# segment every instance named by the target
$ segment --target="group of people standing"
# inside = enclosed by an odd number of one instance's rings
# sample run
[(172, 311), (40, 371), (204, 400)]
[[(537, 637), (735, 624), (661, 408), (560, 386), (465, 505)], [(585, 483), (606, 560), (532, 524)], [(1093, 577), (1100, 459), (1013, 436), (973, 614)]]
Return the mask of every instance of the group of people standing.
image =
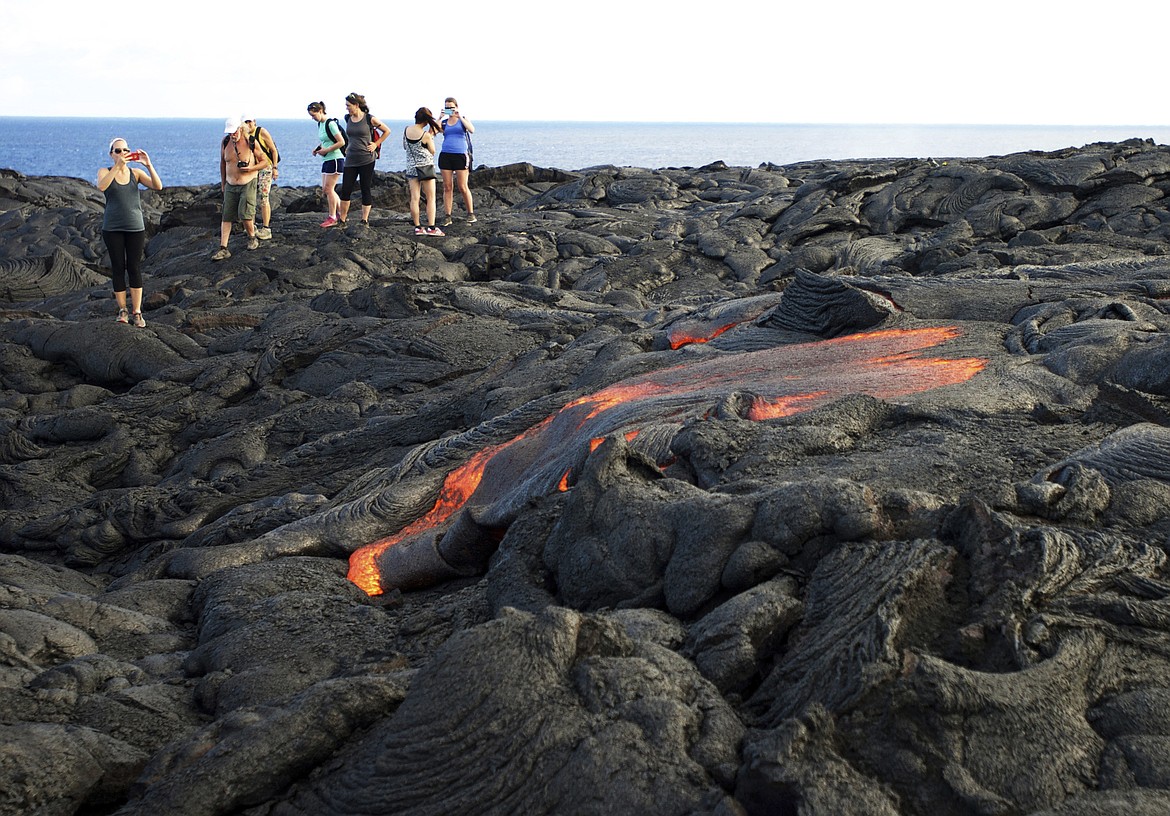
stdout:
[[(416, 109), (413, 122), (404, 129), (401, 142), (406, 154), (411, 216), (415, 235), (442, 236), (444, 231), (436, 224), (436, 136), (442, 135), (442, 144), (437, 153), (444, 194), (445, 227), (451, 225), (455, 190), (461, 194), (468, 222), (477, 222), (468, 179), (474, 158), (471, 138), (475, 126), (460, 110), (456, 98), (448, 97), (438, 120), (426, 106)], [(146, 241), (139, 186), (158, 191), (163, 184), (146, 151), (130, 149), (125, 139), (115, 137), (110, 144), (111, 167), (99, 169), (97, 187), (106, 197), (102, 234), (109, 253), (119, 322), (145, 327), (142, 311), (143, 288), (141, 267)], [(361, 224), (368, 227), (375, 165), (382, 145), (390, 136), (390, 129), (371, 113), (363, 95), (352, 93), (346, 96), (344, 124), (327, 116), (325, 102), (310, 102), (307, 112), (318, 125), (318, 144), (311, 153), (322, 158), (322, 187), (328, 215), (320, 225), (324, 228), (347, 224), (351, 197), (356, 183), (361, 192)], [(280, 154), (270, 132), (259, 125), (253, 117), (228, 118), (220, 148), (220, 169), (223, 204), (219, 247), (210, 258), (216, 262), (230, 257), (229, 240), (234, 223), (241, 222), (248, 237), (247, 250), (257, 250), (260, 241), (271, 238), (270, 188), (279, 174)], [(420, 224), (420, 197), (426, 196), (427, 225)], [(258, 211), (261, 219), (260, 227), (255, 224)], [(340, 176), (340, 196), (335, 189)]]
[[(436, 206), (435, 135), (443, 135), (442, 146), (438, 153), (438, 164), (443, 180), (445, 218), (443, 226), (451, 225), (455, 188), (460, 191), (469, 222), (477, 221), (468, 180), (472, 162), (471, 136), (475, 125), (460, 112), (456, 98), (449, 97), (445, 100), (442, 119), (438, 121), (427, 107), (416, 109), (413, 122), (404, 129), (402, 142), (407, 158), (406, 176), (410, 192), (410, 208), (415, 234), (440, 236), (444, 234), (435, 223)], [(361, 224), (367, 225), (373, 201), (372, 186), (375, 165), (382, 143), (391, 136), (389, 128), (371, 113), (363, 95), (351, 92), (345, 99), (346, 111), (343, 123), (328, 117), (324, 101), (311, 102), (307, 108), (309, 116), (318, 124), (318, 145), (312, 153), (322, 158), (322, 187), (328, 214), (321, 227), (346, 225), (355, 183), (360, 184), (362, 203)], [(426, 195), (428, 225), (420, 225), (420, 197)], [(336, 186), (339, 175), (341, 179), (341, 193), (337, 195)]]

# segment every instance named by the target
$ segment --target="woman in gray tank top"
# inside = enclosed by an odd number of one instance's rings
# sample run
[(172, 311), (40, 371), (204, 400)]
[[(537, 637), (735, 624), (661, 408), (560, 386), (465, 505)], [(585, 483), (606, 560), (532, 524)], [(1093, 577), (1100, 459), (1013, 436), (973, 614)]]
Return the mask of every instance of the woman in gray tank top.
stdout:
[[(110, 142), (110, 155), (114, 165), (98, 170), (97, 189), (105, 193), (106, 203), (102, 227), (102, 235), (110, 256), (114, 293), (119, 309), (117, 320), (122, 323), (133, 322), (138, 328), (146, 325), (141, 313), (143, 285), (140, 267), (146, 241), (145, 223), (142, 212), (139, 185), (158, 191), (162, 189), (162, 182), (146, 152), (139, 150), (131, 151), (124, 139), (116, 138)], [(147, 170), (129, 166), (129, 162), (140, 162)], [(127, 288), (130, 294), (130, 312), (127, 308)]]
[[(346, 224), (355, 181), (360, 183), (362, 204), (361, 225), (367, 226), (373, 200), (372, 191), (376, 153), (389, 134), (387, 127), (370, 113), (364, 96), (352, 92), (345, 99), (347, 111), (345, 118), (348, 144), (342, 178), (340, 213), (340, 224)], [(381, 132), (375, 137), (374, 130)]]

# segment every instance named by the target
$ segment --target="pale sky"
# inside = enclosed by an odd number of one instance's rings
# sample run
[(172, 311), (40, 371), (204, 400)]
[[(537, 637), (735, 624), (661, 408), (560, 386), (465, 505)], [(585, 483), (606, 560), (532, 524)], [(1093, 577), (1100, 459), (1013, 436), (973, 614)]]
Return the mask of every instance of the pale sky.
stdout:
[[(1170, 10), (1154, 0), (1102, 5), (1034, 0), (984, 0), (978, 3), (910, 0), (819, 0), (718, 2), (613, 0), (457, 0), (316, 4), (328, 11), (310, 12), (300, 3), (105, 3), (92, 0), (0, 0), (6, 31), (0, 57), (0, 92), (4, 115), (219, 118), (238, 113), (263, 118), (299, 118), (310, 101), (324, 99), (331, 115), (344, 113), (343, 98), (350, 90), (364, 94), (374, 115), (402, 119), (424, 104), (436, 112), (450, 94), (472, 120), (550, 120), (823, 123), (1162, 125), (1170, 118), (1159, 82), (1166, 69), (1165, 44), (1160, 41)], [(264, 33), (262, 18), (232, 11), (250, 7), (272, 19)], [(354, 11), (367, 22), (356, 31)]]

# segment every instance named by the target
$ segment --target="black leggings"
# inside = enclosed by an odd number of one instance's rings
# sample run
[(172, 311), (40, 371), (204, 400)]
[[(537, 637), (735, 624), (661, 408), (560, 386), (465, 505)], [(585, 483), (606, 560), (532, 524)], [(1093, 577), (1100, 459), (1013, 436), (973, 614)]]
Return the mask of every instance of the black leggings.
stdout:
[(140, 267), (146, 243), (146, 231), (133, 232), (115, 231), (103, 231), (102, 236), (109, 252), (113, 281), (113, 291), (118, 292), (126, 292), (128, 274), (130, 288), (140, 289), (144, 286)]
[(340, 196), (342, 200), (348, 201), (352, 193), (355, 179), (360, 176), (360, 187), (363, 206), (371, 206), (373, 202), (372, 187), (374, 176), (375, 163), (371, 162), (357, 167), (346, 164), (343, 170), (342, 186)]

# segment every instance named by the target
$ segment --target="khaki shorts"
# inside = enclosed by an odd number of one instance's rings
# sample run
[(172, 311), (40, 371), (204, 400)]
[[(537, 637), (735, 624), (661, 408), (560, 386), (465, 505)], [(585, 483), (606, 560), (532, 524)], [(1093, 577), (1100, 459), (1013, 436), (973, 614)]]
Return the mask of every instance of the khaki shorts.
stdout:
[(251, 221), (255, 219), (257, 190), (257, 182), (255, 178), (243, 185), (225, 184), (222, 222)]

